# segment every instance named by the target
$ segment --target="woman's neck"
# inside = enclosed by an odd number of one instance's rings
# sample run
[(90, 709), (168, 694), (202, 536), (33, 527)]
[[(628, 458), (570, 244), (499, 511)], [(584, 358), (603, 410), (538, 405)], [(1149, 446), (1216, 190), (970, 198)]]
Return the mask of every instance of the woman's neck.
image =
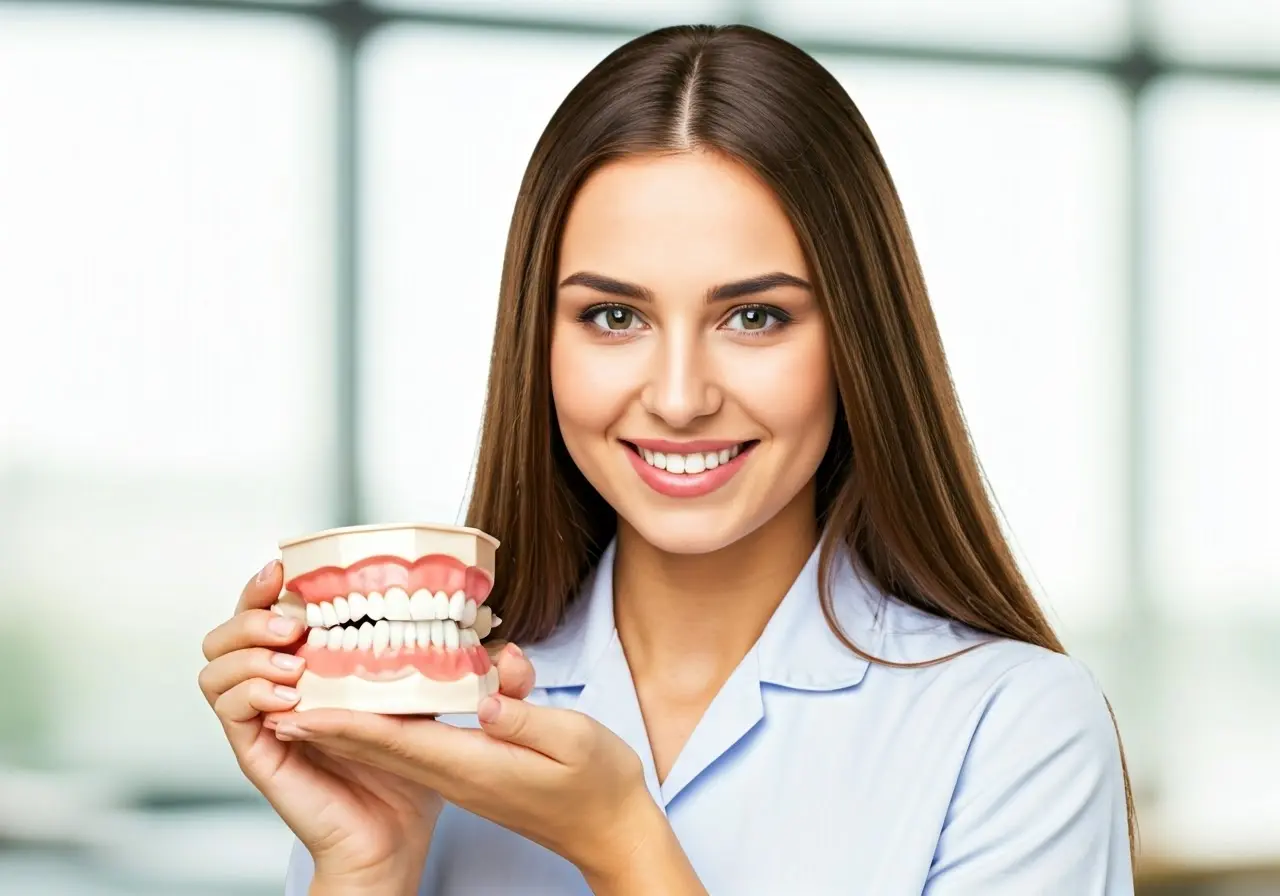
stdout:
[(633, 676), (637, 681), (659, 675), (681, 689), (698, 689), (723, 682), (754, 644), (817, 545), (818, 531), (814, 513), (814, 493), (810, 486), (765, 525), (731, 545), (710, 554), (671, 554), (656, 549), (623, 521), (619, 523), (613, 582), (615, 624)]

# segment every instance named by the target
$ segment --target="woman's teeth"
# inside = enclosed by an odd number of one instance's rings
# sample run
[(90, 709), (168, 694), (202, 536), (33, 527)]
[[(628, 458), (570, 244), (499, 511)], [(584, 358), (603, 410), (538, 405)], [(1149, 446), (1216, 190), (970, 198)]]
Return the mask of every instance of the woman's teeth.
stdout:
[(738, 456), (741, 450), (741, 444), (715, 452), (696, 453), (684, 455), (678, 454), (666, 454), (642, 448), (638, 450), (647, 464), (671, 473), (680, 474), (698, 474), (729, 462), (733, 458)]

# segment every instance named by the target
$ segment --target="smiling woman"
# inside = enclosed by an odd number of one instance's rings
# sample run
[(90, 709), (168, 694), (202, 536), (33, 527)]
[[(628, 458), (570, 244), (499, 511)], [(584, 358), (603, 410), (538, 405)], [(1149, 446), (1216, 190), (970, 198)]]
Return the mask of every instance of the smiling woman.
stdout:
[(299, 632), (267, 633), (260, 609), (279, 593), (279, 571), (270, 566), (244, 590), (241, 613), (207, 638), (205, 688), (249, 774), (297, 835), (287, 893), (664, 893), (1047, 894), (1109, 896), (1132, 893), (1131, 806), (1122, 754), (1107, 703), (1087, 669), (1064, 654), (1004, 543), (961, 418), (918, 261), (891, 178), (859, 110), (824, 68), (792, 45), (750, 27), (683, 27), (660, 30), (624, 45), (584, 78), (555, 114), (529, 162), (509, 236), (475, 486), (467, 522), (501, 540), (490, 605), (515, 643), (497, 656), (501, 693), (455, 724), (327, 710), (290, 711), (295, 668), (272, 672), (267, 657)]
[[(800, 531), (813, 529), (813, 473), (828, 448), (837, 406), (825, 321), (811, 287), (808, 263), (787, 215), (769, 189), (740, 164), (711, 149), (698, 149), (692, 142), (688, 152), (635, 156), (600, 167), (579, 189), (566, 218), (559, 253), (549, 372), (561, 438), (577, 469), (643, 543), (670, 554), (708, 555), (728, 547), (775, 519), (778, 526), (809, 518)], [(778, 515), (790, 504), (798, 520)]]

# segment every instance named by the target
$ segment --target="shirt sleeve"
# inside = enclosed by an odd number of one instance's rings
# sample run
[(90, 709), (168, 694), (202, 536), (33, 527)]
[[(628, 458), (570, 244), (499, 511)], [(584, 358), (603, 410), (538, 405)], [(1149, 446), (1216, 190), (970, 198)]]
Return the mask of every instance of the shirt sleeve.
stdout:
[(922, 896), (999, 896), (1034, 893), (1040, 896), (1130, 896), (1134, 893), (1122, 767), (1116, 731), (1102, 694), (1089, 670), (1070, 656), (1052, 654), (1022, 663), (1005, 673), (990, 691), (964, 760)]
[(289, 855), (284, 888), (284, 896), (307, 896), (314, 873), (314, 865), (311, 855), (301, 842), (295, 838)]

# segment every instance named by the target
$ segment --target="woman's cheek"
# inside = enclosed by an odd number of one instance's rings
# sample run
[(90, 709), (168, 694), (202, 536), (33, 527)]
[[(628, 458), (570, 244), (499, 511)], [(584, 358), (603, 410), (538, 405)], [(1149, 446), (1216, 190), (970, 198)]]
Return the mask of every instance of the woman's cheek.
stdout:
[(553, 345), (551, 365), (553, 395), (561, 430), (574, 456), (586, 451), (587, 441), (611, 439), (610, 432), (626, 413), (629, 396), (635, 394), (635, 352), (625, 350), (631, 347), (592, 344), (582, 337), (559, 340)]
[(801, 441), (809, 431), (828, 427), (827, 418), (833, 415), (835, 390), (825, 340), (818, 338), (810, 338), (806, 335), (773, 345), (746, 349), (735, 354), (723, 368), (727, 391), (739, 402), (750, 418), (766, 429), (775, 440), (789, 442)]

